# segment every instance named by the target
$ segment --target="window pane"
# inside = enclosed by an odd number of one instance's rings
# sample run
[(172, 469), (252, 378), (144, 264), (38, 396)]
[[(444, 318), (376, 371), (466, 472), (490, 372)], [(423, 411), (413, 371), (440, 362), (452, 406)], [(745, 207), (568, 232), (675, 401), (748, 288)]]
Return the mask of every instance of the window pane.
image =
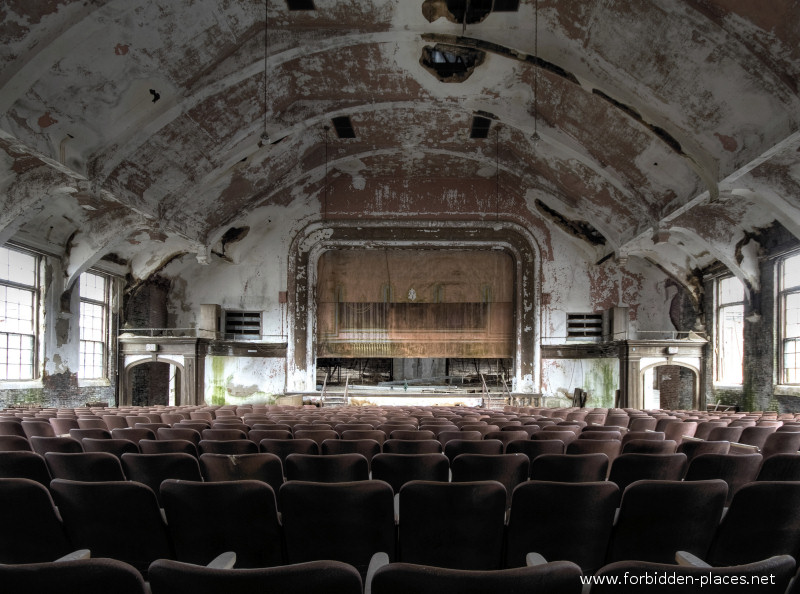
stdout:
[(80, 363), (79, 376), (85, 379), (90, 378), (100, 378), (104, 377), (103, 355), (104, 347), (103, 342), (81, 341), (80, 346)]
[(104, 341), (104, 328), (105, 308), (100, 305), (88, 303), (80, 303), (80, 340)]
[(795, 384), (800, 383), (800, 369), (798, 368), (800, 364), (800, 359), (798, 351), (800, 348), (800, 340), (786, 340), (784, 343), (783, 360), (784, 364), (784, 383)]
[(12, 332), (30, 334), (34, 334), (34, 292), (0, 285), (0, 332)]
[(741, 281), (735, 276), (719, 280), (719, 304), (736, 303), (744, 302), (744, 287)]
[(785, 296), (784, 305), (784, 338), (793, 338), (800, 337), (800, 293), (793, 293)]
[(742, 363), (743, 359), (743, 317), (744, 309), (742, 305), (719, 308), (719, 343), (718, 380), (724, 383), (741, 384), (743, 379)]
[(33, 379), (33, 337), (16, 334), (0, 334), (0, 380), (22, 380)]
[(785, 289), (797, 286), (800, 286), (800, 255), (785, 259), (784, 259), (782, 270), (783, 273), (781, 287)]
[(106, 298), (105, 283), (105, 278), (96, 274), (88, 273), (84, 273), (80, 275), (80, 297), (83, 299), (87, 299), (104, 302)]
[(0, 248), (0, 280), (5, 280), (34, 287), (35, 286), (36, 276), (36, 259), (34, 256), (5, 248)]

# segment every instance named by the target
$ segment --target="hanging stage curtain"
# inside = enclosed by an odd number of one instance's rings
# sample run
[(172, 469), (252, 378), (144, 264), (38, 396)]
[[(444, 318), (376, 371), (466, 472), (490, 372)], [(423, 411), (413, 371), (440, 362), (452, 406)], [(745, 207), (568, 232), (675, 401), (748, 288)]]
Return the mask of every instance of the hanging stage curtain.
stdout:
[(505, 358), (513, 356), (513, 283), (511, 258), (505, 253), (496, 251), (358, 250), (326, 252), (320, 261), (317, 289), (317, 357), (420, 357)]

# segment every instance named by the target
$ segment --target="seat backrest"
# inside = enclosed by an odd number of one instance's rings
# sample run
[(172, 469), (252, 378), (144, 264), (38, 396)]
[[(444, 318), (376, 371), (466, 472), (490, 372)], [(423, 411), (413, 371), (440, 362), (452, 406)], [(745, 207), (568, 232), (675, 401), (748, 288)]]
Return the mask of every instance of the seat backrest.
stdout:
[(577, 439), (566, 445), (566, 453), (570, 455), (577, 454), (591, 454), (602, 453), (606, 455), (611, 465), (620, 453), (622, 445), (620, 440)]
[(316, 442), (320, 448), (323, 441), (327, 439), (339, 439), (339, 434), (332, 429), (309, 429), (307, 430), (294, 430), (293, 433), (295, 439), (309, 439)]
[(386, 552), (392, 560), (395, 556), (395, 530), (393, 492), (388, 484), (378, 480), (343, 483), (326, 483), (291, 481), (284, 483), (280, 490), (279, 495), (288, 564), (317, 560), (336, 560), (351, 564), (364, 576), (373, 554), (377, 552)]
[(424, 429), (414, 429), (410, 430), (406, 429), (399, 429), (397, 430), (393, 430), (389, 435), (389, 439), (416, 440), (428, 440), (435, 439), (435, 434), (431, 431)]
[(198, 452), (201, 455), (207, 453), (215, 453), (233, 455), (239, 455), (259, 452), (259, 446), (248, 439), (236, 439), (226, 440), (202, 439), (197, 446)]
[(372, 457), (382, 451), (381, 444), (374, 440), (367, 439), (355, 440), (335, 439), (323, 440), (320, 450), (322, 455), (329, 455), (349, 453), (355, 453), (363, 455), (371, 466)]
[(532, 440), (517, 440), (510, 443), (506, 446), (506, 453), (522, 453), (527, 455), (531, 463), (531, 468), (536, 457), (545, 454), (563, 454), (565, 451), (565, 444), (560, 440)]
[(145, 428), (127, 427), (125, 428), (115, 428), (111, 429), (112, 438), (119, 439), (128, 439), (128, 440), (138, 444), (141, 439), (145, 439), (156, 440), (156, 434), (153, 430)]
[(17, 435), (0, 435), (0, 452), (7, 451), (33, 451), (27, 438)]
[(22, 437), (27, 439), (27, 436), (20, 422), (15, 420), (0, 420), (0, 436), (17, 436)]
[(33, 436), (55, 437), (56, 435), (52, 425), (46, 420), (22, 420), (21, 426), (26, 437), (29, 439)]
[(768, 436), (776, 432), (777, 428), (776, 426), (756, 426), (752, 427), (745, 427), (742, 432), (738, 440), (739, 443), (750, 445), (760, 448), (764, 446)]
[(523, 567), (527, 553), (533, 551), (542, 554), (545, 559), (557, 559), (575, 562), (588, 575), (604, 564), (615, 515), (620, 501), (620, 492), (615, 484), (607, 481), (571, 483), (542, 481), (530, 481), (520, 485), (514, 490), (509, 518), (506, 545), (506, 567)]
[(268, 592), (301, 592), (305, 594), (362, 594), (362, 579), (357, 570), (344, 562), (325, 560), (258, 569), (217, 569), (170, 560), (159, 559), (150, 566), (149, 577), (152, 594), (226, 594), (232, 592), (239, 594), (264, 594)]
[(800, 449), (800, 432), (775, 432), (767, 435), (761, 447), (761, 453), (764, 459), (779, 453), (797, 454)]
[[(783, 594), (794, 572), (794, 559), (788, 556), (778, 556), (764, 559), (751, 564), (722, 567), (701, 567), (627, 560), (609, 564), (598, 571), (591, 590), (592, 594), (637, 594), (643, 591), (668, 593), (669, 591), (694, 592), (706, 594), (729, 594), (736, 586), (730, 584), (760, 584), (753, 590), (765, 594)], [(655, 579), (672, 577), (672, 583), (644, 585), (645, 575)], [(678, 588), (675, 584), (683, 584)]]
[(450, 439), (444, 445), (444, 453), (451, 462), (459, 455), (467, 454), (502, 455), (505, 449), (502, 441), (493, 439), (476, 440)]
[(777, 453), (763, 459), (756, 481), (800, 481), (800, 454), (794, 453)]
[(201, 431), (201, 436), (203, 440), (247, 440), (247, 433), (241, 429), (235, 428), (209, 428)]
[(176, 479), (192, 481), (202, 481), (202, 477), (197, 459), (189, 454), (179, 453), (139, 454), (126, 453), (121, 456), (123, 470), (129, 481), (136, 481), (148, 486), (156, 496), (160, 505), (160, 484), (167, 479)]
[(231, 456), (223, 454), (204, 454), (200, 456), (200, 465), (202, 474), (205, 481), (210, 482), (249, 480), (258, 480), (270, 485), (276, 494), (283, 483), (283, 472), (281, 460), (278, 456), (268, 453), (257, 453)]
[(82, 438), (81, 443), (85, 452), (108, 452), (113, 454), (119, 458), (125, 453), (139, 453), (140, 451), (137, 444), (126, 439), (104, 439)]
[(615, 482), (623, 492), (628, 485), (639, 480), (652, 480), (675, 481), (683, 478), (687, 465), (687, 459), (685, 454), (655, 454), (628, 453), (619, 455), (611, 464), (608, 480)]
[(511, 592), (557, 592), (565, 594), (579, 594), (581, 590), (581, 571), (575, 564), (568, 561), (557, 561), (534, 566), (508, 569), (484, 571), (453, 569), (405, 563), (396, 563), (385, 565), (376, 571), (370, 585), (372, 594), (406, 594), (412, 592), (416, 594), (475, 594)]
[(107, 429), (97, 428), (74, 428), (69, 430), (69, 436), (74, 439), (81, 441), (85, 438), (98, 439), (111, 439), (111, 433)]
[(190, 563), (205, 564), (217, 556), (227, 551), (236, 552), (236, 566), (240, 568), (266, 567), (283, 564), (282, 539), (274, 491), (267, 483), (255, 480), (244, 480), (216, 482), (191, 482), (168, 479), (161, 484), (161, 498), (169, 530), (175, 550), (176, 559)]
[(47, 452), (44, 456), (52, 477), (78, 481), (122, 481), (126, 480), (120, 461), (116, 456), (107, 452), (83, 452), (77, 453)]
[(308, 439), (264, 439), (259, 442), (259, 451), (275, 454), (284, 462), (287, 456), (293, 453), (312, 455), (318, 455), (320, 450), (319, 446), (315, 441)]
[(654, 431), (657, 423), (657, 419), (649, 416), (639, 416), (631, 418), (628, 427), (629, 431)]
[(461, 440), (468, 440), (479, 441), (483, 440), (483, 434), (478, 431), (448, 431), (441, 431), (437, 436), (437, 438), (446, 449), (447, 442), (454, 439)]
[(183, 439), (161, 439), (153, 440), (141, 439), (138, 444), (140, 452), (144, 454), (169, 453), (173, 453), (177, 452), (190, 454), (195, 457), (199, 456), (197, 448), (194, 442)]
[(99, 417), (80, 417), (77, 419), (78, 427), (81, 429), (102, 429), (107, 431), (111, 431), (103, 418)]
[(571, 483), (578, 482), (591, 482), (604, 481), (608, 473), (609, 462), (607, 454), (601, 453), (590, 453), (588, 454), (545, 454), (537, 456), (531, 463), (530, 479), (540, 481), (567, 482)]
[(717, 427), (724, 427), (728, 425), (728, 422), (723, 420), (709, 420), (704, 422), (700, 422), (697, 427), (694, 437), (704, 440), (708, 440), (711, 430)]
[(404, 484), (413, 480), (439, 481), (448, 482), (450, 465), (447, 457), (441, 453), (404, 454), (400, 453), (384, 453), (376, 454), (373, 459), (372, 476), (373, 480), (381, 480), (389, 483), (396, 494)]
[(729, 503), (741, 486), (755, 480), (761, 465), (763, 458), (760, 454), (737, 455), (733, 454), (703, 454), (695, 457), (688, 466), (684, 479), (688, 481), (714, 479), (720, 479), (725, 481), (729, 488), (727, 502)]
[(399, 491), (399, 561), (459, 569), (499, 569), (502, 565), (502, 549), (506, 503), (506, 492), (502, 484), (495, 481), (463, 482), (452, 483), (420, 481), (412, 481), (405, 484)]
[(660, 440), (634, 439), (629, 441), (623, 446), (622, 453), (668, 454), (676, 453), (678, 445), (676, 441), (672, 440)]
[(363, 455), (355, 453), (347, 453), (322, 456), (305, 454), (289, 454), (284, 461), (284, 471), (287, 480), (321, 482), (349, 482), (369, 479), (369, 464)]
[(512, 454), (491, 455), (481, 454), (460, 454), (453, 459), (450, 465), (453, 482), (496, 481), (501, 483), (505, 488), (507, 496), (507, 506), (511, 506), (511, 495), (516, 486), (528, 480), (530, 463), (528, 457), (524, 454)]
[(83, 482), (54, 479), (51, 484), (51, 491), (64, 523), (68, 537), (74, 547), (89, 549), (95, 557), (108, 557), (129, 563), (144, 574), (152, 561), (161, 558), (172, 559), (174, 554), (155, 494), (148, 486), (132, 481), (94, 482)]
[(608, 552), (608, 562), (634, 559), (662, 563), (674, 563), (676, 551), (687, 551), (702, 558), (706, 555), (724, 508), (728, 488), (724, 481), (716, 480), (691, 482), (656, 480), (641, 480), (631, 484), (623, 491), (617, 520), (613, 530)]
[(766, 481), (744, 484), (734, 495), (727, 512), (718, 527), (706, 559), (712, 565), (732, 565), (748, 563), (774, 555), (791, 555), (796, 559), (800, 557), (800, 482), (788, 481)]
[(383, 443), (382, 451), (385, 453), (408, 454), (442, 453), (443, 449), (441, 444), (437, 439), (423, 440), (412, 440), (390, 439)]
[[(0, 501), (4, 502), (0, 508), (0, 564), (30, 563), (52, 561), (70, 552), (72, 548), (55, 508), (52, 498), (46, 487), (39, 482), (25, 478), (0, 478)], [(1, 581), (3, 591), (8, 586)]]
[(696, 421), (683, 421), (680, 423), (670, 423), (664, 428), (665, 440), (671, 440), (677, 443), (682, 443), (684, 437), (693, 437), (696, 431), (698, 424)]
[(6, 592), (57, 592), (65, 594), (106, 594), (110, 592), (117, 594), (146, 594), (148, 590), (141, 574), (129, 564), (113, 559), (102, 558), (44, 562), (15, 565), (0, 565), (0, 580)]
[(55, 436), (51, 437), (45, 436), (34, 436), (28, 437), (32, 450), (37, 453), (43, 456), (48, 452), (55, 452), (76, 453), (83, 452), (83, 448), (80, 441), (67, 436)]
[(248, 434), (250, 440), (257, 444), (263, 439), (290, 439), (294, 437), (290, 428), (285, 429), (251, 429)]
[(388, 438), (385, 432), (377, 429), (347, 429), (341, 433), (341, 439), (349, 440), (358, 439), (371, 439), (376, 441), (382, 445)]
[(696, 456), (708, 453), (721, 454), (728, 454), (730, 450), (730, 441), (700, 441), (688, 440), (678, 445), (677, 452), (686, 454), (689, 465)]
[(174, 439), (188, 440), (198, 445), (202, 437), (198, 430), (187, 427), (161, 427), (156, 430), (157, 439), (162, 440), (176, 440)]
[(738, 442), (744, 428), (740, 426), (727, 425), (727, 426), (714, 427), (709, 433), (707, 439), (709, 441), (721, 441)]

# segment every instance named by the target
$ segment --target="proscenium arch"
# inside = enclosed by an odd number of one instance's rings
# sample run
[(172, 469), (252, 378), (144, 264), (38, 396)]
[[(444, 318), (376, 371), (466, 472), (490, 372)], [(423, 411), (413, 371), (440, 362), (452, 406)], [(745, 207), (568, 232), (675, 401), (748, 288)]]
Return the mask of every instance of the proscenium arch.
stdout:
[(693, 409), (699, 409), (700, 398), (701, 372), (699, 368), (684, 362), (672, 360), (664, 360), (646, 366), (639, 371), (639, 377), (638, 382), (644, 396), (644, 385), (645, 373), (650, 370), (660, 367), (667, 366), (676, 366), (686, 368), (694, 373), (694, 388), (692, 402)]
[(514, 378), (517, 386), (530, 386), (534, 392), (539, 390), (541, 378), (540, 329), (541, 277), (541, 262), (540, 249), (534, 237), (522, 226), (508, 222), (460, 221), (373, 221), (331, 220), (311, 222), (295, 236), (290, 246), (288, 265), (288, 303), (287, 392), (313, 391), (316, 386), (315, 350), (316, 346), (316, 285), (317, 263), (323, 253), (333, 249), (459, 249), (502, 250), (512, 257), (514, 269), (514, 325), (515, 329)]

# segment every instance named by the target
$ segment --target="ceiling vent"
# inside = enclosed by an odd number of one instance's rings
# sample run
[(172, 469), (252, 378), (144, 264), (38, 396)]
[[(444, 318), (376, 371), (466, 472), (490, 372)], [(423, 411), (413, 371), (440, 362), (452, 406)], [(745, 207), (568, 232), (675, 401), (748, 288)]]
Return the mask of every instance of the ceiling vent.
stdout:
[(341, 116), (339, 117), (332, 118), (332, 122), (337, 135), (339, 139), (348, 138), (357, 138), (349, 116)]
[(485, 117), (477, 116), (473, 116), (471, 129), (470, 138), (475, 139), (483, 139), (487, 138), (491, 124), (491, 120)]
[(289, 11), (306, 11), (315, 10), (315, 6), (313, 0), (286, 0)]

